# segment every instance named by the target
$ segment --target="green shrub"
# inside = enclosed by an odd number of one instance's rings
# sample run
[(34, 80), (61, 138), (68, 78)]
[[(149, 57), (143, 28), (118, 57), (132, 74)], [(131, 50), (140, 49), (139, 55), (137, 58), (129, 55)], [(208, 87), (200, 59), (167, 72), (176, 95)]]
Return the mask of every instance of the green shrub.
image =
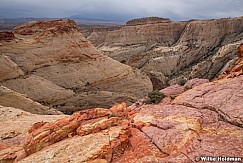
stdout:
[(144, 104), (152, 104), (152, 101), (149, 99), (145, 99), (147, 100), (143, 101)]
[(163, 99), (164, 95), (160, 92), (157, 90), (153, 91), (148, 93), (148, 99), (147, 99), (143, 102), (146, 104), (157, 104)]

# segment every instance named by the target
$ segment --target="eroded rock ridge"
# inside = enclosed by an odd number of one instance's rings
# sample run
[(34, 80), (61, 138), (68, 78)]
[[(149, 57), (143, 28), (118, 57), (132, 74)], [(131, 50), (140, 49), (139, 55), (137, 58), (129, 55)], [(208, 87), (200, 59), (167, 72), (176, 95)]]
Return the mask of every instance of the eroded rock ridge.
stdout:
[(226, 70), (227, 68), (235, 63), (237, 59), (236, 48), (242, 43), (243, 37), (243, 17), (238, 17), (236, 18), (229, 18), (205, 20), (194, 20), (178, 22), (171, 21), (163, 22), (149, 23), (147, 18), (130, 21), (133, 25), (127, 25), (119, 27), (116, 27), (112, 30), (110, 26), (107, 30), (92, 29), (83, 31), (84, 35), (101, 51), (112, 58), (128, 65), (138, 68), (147, 74), (152, 81), (155, 89), (160, 89), (172, 84), (184, 84), (188, 79), (199, 78), (213, 79)]
[[(14, 91), (25, 95), (29, 98), (51, 108), (55, 108), (63, 112), (67, 113), (83, 109), (95, 107), (109, 107), (113, 105), (117, 102), (125, 101), (131, 104), (138, 99), (142, 97), (152, 90), (152, 84), (149, 78), (138, 70), (130, 67), (101, 54), (88, 40), (83, 37), (74, 21), (70, 20), (55, 20), (51, 21), (37, 21), (18, 26), (11, 32), (0, 32), (0, 84)], [(4, 106), (4, 102), (0, 102)]]

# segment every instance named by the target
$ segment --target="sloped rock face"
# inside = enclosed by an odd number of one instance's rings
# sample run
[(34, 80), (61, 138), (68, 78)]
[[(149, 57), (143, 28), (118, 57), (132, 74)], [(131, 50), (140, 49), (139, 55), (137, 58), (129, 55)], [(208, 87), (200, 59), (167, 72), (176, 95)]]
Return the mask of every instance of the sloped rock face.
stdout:
[(226, 69), (235, 63), (237, 59), (236, 48), (242, 43), (243, 37), (242, 31), (243, 27), (243, 17), (237, 18), (222, 19), (208, 20), (197, 20), (182, 22), (159, 22), (155, 24), (144, 24), (129, 26), (124, 26), (117, 29), (117, 27), (113, 30), (109, 29), (105, 33), (104, 30), (100, 31), (95, 29), (87, 34), (87, 38), (96, 46), (108, 56), (121, 62), (140, 69), (148, 75), (151, 79), (155, 88), (160, 89), (168, 85), (185, 83), (187, 80), (195, 78), (201, 78), (212, 79), (216, 77)]
[(210, 81), (207, 79), (203, 79), (195, 78), (193, 79), (192, 79), (186, 82), (184, 86), (185, 87), (189, 88), (193, 88), (202, 84), (207, 83)]
[(174, 102), (174, 103), (191, 107), (201, 109), (208, 109), (218, 113), (219, 117), (223, 119), (223, 120), (233, 124), (237, 126), (243, 127), (242, 125), (243, 119), (243, 112), (242, 107), (243, 109), (242, 103), (240, 99), (242, 99), (242, 88), (243, 76), (241, 76), (230, 80), (223, 80), (217, 81), (210, 83), (201, 85), (184, 93), (176, 98)]
[[(48, 161), (57, 162), (124, 162), (132, 163), (137, 162), (195, 162), (196, 157), (207, 156), (238, 157), (238, 161), (242, 160), (243, 150), (242, 136), (243, 130), (243, 119), (242, 115), (243, 107), (242, 99), (243, 89), (243, 75), (233, 78), (227, 78), (210, 82), (206, 82), (198, 79), (190, 82), (193, 83), (203, 83), (195, 86), (179, 95), (170, 103), (166, 103), (162, 102), (156, 105), (134, 105), (127, 107), (125, 103), (117, 104), (110, 109), (96, 108), (77, 112), (70, 116), (65, 116), (60, 119), (51, 121), (47, 120), (40, 121), (32, 125), (26, 134), (20, 137), (12, 136), (16, 133), (9, 133), (6, 140), (2, 140), (2, 151), (0, 147), (0, 161), (36, 162), (44, 162)], [(10, 123), (12, 118), (5, 117), (5, 123)], [(13, 109), (11, 115), (19, 113)], [(14, 116), (16, 119), (28, 117)], [(19, 141), (15, 144), (17, 137)], [(33, 116), (29, 112), (28, 116)]]
[(13, 78), (16, 78), (22, 75), (24, 75), (23, 71), (8, 57), (0, 53), (0, 81), (2, 81)]
[(236, 63), (234, 63), (236, 64), (232, 66), (225, 70), (222, 75), (221, 75), (216, 79), (231, 78), (238, 76), (243, 75), (243, 42), (238, 48), (238, 59)]
[(62, 112), (55, 110), (57, 109), (50, 108), (34, 101), (26, 97), (26, 95), (15, 92), (3, 86), (0, 86), (0, 105), (7, 107), (12, 107), (24, 110), (25, 111), (35, 114), (56, 114), (62, 114)]
[(30, 76), (25, 76), (25, 78), (21, 78), (9, 80), (2, 82), (2, 86), (3, 85), (10, 88), (10, 87), (14, 90), (18, 92), (25, 93), (33, 100), (36, 101), (46, 104), (50, 104), (56, 101), (58, 101), (71, 97), (75, 94), (72, 90), (66, 89), (57, 85), (56, 85), (49, 81), (36, 75), (28, 75)]
[(124, 101), (131, 103), (142, 97), (152, 90), (152, 84), (149, 78), (139, 71), (103, 55), (80, 34), (79, 30), (74, 21), (68, 20), (57, 20), (53, 21), (43, 21), (31, 22), (14, 28), (13, 33), (14, 39), (0, 39), (0, 48), (1, 56), (0, 60), (1, 66), (5, 68), (0, 70), (1, 75), (0, 80), (0, 84), (22, 94), (26, 94), (31, 99), (47, 106), (56, 108), (64, 112), (70, 112), (95, 107), (110, 107), (116, 102)]

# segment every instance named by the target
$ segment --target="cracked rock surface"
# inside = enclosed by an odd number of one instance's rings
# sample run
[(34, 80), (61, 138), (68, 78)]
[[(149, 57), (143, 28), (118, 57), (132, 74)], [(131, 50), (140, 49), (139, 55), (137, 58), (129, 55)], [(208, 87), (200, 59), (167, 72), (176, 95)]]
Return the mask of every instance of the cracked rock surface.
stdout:
[[(59, 115), (63, 117), (61, 119), (56, 116), (50, 115), (54, 119), (40, 119), (33, 121), (27, 123), (23, 120), (34, 115), (27, 113), (19, 115), (18, 110), (11, 108), (13, 116), (5, 117), (4, 123), (11, 123), (13, 119), (21, 125), (25, 131), (17, 129), (11, 130), (12, 126), (10, 125), (8, 130), (1, 130), (0, 157), (1, 161), (38, 162), (108, 162), (121, 163), (126, 162), (130, 163), (139, 162), (145, 163), (150, 162), (195, 162), (195, 157), (200, 156), (213, 156), (238, 157), (243, 156), (243, 136), (242, 115), (243, 105), (242, 101), (243, 97), (243, 75), (233, 78), (227, 78), (210, 82), (204, 83), (184, 92), (169, 102), (162, 101), (158, 104), (144, 105), (134, 105), (127, 107), (126, 103), (116, 104), (111, 109), (99, 108), (95, 108), (77, 112), (69, 116)], [(8, 108), (1, 107), (2, 110), (8, 110)]]

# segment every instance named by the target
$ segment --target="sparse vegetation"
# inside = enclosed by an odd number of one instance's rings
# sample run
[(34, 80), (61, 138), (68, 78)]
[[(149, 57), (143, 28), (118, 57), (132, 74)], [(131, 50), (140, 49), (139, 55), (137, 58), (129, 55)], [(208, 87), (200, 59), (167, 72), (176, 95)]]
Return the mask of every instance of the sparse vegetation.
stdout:
[(157, 90), (153, 91), (148, 93), (148, 99), (147, 99), (143, 102), (146, 104), (157, 104), (163, 99), (164, 95), (160, 92)]

